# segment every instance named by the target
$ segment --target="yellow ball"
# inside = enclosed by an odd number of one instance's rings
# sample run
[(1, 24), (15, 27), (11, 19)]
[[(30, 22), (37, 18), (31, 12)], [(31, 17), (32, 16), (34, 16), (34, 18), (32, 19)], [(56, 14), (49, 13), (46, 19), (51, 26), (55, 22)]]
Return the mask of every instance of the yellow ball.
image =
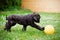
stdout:
[(44, 30), (45, 33), (48, 34), (53, 34), (54, 32), (54, 27), (51, 25), (46, 25), (45, 29)]

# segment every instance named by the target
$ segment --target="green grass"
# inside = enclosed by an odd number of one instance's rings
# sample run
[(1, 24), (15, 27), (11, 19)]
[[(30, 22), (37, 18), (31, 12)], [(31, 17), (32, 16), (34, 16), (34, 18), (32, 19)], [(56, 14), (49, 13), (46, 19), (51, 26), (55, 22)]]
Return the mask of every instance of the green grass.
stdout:
[(41, 17), (41, 21), (38, 25), (45, 27), (47, 25), (53, 25), (55, 29), (55, 33), (51, 35), (48, 35), (46, 34), (42, 31), (40, 31), (36, 29), (29, 26), (28, 27), (26, 32), (23, 32), (22, 29), (22, 25), (20, 25), (18, 24), (11, 28), (12, 32), (8, 32), (3, 30), (4, 28), (4, 24), (5, 26), (6, 20), (5, 21), (6, 17), (5, 19), (6, 15), (10, 15), (15, 14), (21, 15), (30, 14), (32, 12), (28, 10), (17, 10), (15, 11), (5, 11), (0, 13), (0, 40), (60, 40), (60, 14), (58, 13), (52, 13), (54, 14), (50, 13), (40, 12)]

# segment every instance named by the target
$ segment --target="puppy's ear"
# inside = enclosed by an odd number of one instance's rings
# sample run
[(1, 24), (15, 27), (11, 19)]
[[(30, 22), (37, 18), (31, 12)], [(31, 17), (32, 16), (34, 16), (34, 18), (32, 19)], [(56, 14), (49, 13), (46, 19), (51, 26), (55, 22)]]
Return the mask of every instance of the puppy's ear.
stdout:
[(34, 15), (33, 19), (36, 21), (37, 21), (37, 19)]
[(7, 14), (6, 16), (6, 21), (7, 19)]
[(37, 12), (33, 12), (33, 14), (40, 14)]

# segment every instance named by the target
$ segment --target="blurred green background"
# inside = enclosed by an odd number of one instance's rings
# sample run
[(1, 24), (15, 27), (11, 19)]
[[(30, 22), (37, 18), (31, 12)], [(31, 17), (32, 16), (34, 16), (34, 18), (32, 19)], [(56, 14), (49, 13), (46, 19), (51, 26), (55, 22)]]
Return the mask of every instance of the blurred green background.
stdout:
[(0, 0), (0, 11), (12, 10), (20, 9), (21, 7), (21, 0)]

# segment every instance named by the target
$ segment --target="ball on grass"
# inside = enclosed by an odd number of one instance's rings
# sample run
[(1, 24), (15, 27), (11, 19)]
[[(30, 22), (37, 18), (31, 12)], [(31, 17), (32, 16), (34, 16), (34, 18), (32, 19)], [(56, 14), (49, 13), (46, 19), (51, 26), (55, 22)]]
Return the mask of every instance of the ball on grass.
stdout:
[(51, 25), (46, 25), (44, 31), (44, 33), (49, 34), (53, 34), (54, 32), (54, 27)]

